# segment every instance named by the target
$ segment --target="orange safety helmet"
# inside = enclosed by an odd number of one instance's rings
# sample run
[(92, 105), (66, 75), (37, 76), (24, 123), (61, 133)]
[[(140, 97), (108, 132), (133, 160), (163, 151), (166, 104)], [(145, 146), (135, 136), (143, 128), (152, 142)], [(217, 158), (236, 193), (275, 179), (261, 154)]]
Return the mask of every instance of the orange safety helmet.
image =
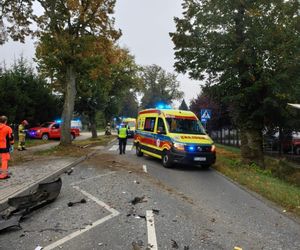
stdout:
[(24, 125), (28, 125), (28, 124), (27, 120), (23, 120), (22, 123)]

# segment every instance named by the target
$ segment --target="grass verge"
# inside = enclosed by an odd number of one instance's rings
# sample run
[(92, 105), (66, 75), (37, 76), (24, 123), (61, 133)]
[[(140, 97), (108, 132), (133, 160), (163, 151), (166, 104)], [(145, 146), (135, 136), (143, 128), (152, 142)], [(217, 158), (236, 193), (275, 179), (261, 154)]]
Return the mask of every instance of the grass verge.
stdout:
[(242, 185), (253, 191), (274, 202), (300, 217), (300, 169), (293, 168), (289, 163), (283, 160), (279, 160), (268, 157), (266, 157), (266, 168), (263, 170), (254, 165), (245, 165), (241, 163), (240, 153), (238, 149), (222, 145), (218, 145), (217, 157), (217, 161), (214, 167), (222, 173)]
[(102, 135), (104, 136), (99, 136), (96, 138), (90, 138), (85, 140), (75, 141), (70, 145), (64, 146), (59, 145), (46, 150), (36, 152), (35, 155), (48, 156), (49, 156), (80, 157), (87, 154), (87, 153), (91, 152), (91, 148), (95, 147), (96, 146), (104, 146), (106, 145), (112, 140), (117, 137), (112, 135), (110, 136)]

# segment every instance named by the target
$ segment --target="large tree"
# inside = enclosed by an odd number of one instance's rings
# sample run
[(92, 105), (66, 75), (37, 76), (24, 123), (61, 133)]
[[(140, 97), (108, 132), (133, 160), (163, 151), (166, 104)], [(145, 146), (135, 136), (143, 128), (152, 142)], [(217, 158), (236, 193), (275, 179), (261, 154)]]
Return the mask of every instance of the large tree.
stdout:
[(135, 91), (129, 90), (125, 95), (123, 99), (122, 105), (119, 114), (119, 116), (124, 117), (129, 117), (133, 118), (137, 117), (138, 113), (138, 109), (139, 105), (137, 97), (137, 93)]
[(176, 69), (180, 72), (188, 72), (192, 78), (201, 79), (208, 79), (209, 86), (216, 85), (215, 91), (233, 106), (234, 119), (241, 132), (241, 150), (243, 161), (249, 163), (253, 162), (263, 167), (264, 163), (262, 148), (262, 131), (266, 116), (270, 111), (270, 99), (274, 98), (275, 103), (280, 97), (281, 93), (289, 96), (299, 82), (300, 47), (299, 38), (299, 2), (295, 0), (286, 1), (280, 0), (266, 0), (248, 1), (236, 0), (232, 1), (216, 0), (201, 1), (197, 0), (185, 0), (183, 6), (184, 10), (182, 18), (175, 18), (177, 31), (170, 34), (175, 45)]
[[(105, 43), (112, 43), (120, 36), (120, 32), (116, 31), (113, 26), (114, 22), (112, 16), (115, 4), (115, 0), (95, 0), (77, 1), (65, 0), (61, 1), (43, 0), (37, 0), (44, 10), (43, 14), (35, 19), (39, 25), (40, 31), (40, 41), (37, 50), (38, 63), (42, 72), (51, 79), (52, 84), (59, 86), (64, 96), (64, 103), (62, 115), (62, 128), (61, 145), (72, 143), (69, 131), (74, 108), (76, 92), (76, 81), (80, 74), (85, 61), (94, 58), (98, 58), (98, 54), (107, 47)], [(93, 77), (102, 71), (92, 71)]]
[[(129, 89), (135, 89), (138, 84), (138, 67), (135, 63), (133, 58), (126, 49), (123, 49), (116, 46), (111, 46), (101, 52), (101, 60), (94, 61), (87, 64), (87, 69), (83, 75), (78, 80), (78, 96), (76, 104), (76, 110), (88, 116), (89, 121), (93, 138), (97, 137), (96, 125), (96, 114), (99, 112), (104, 112), (106, 119), (110, 120), (111, 116), (118, 115), (120, 106), (122, 106), (123, 99), (128, 96)], [(89, 74), (90, 70), (99, 72), (95, 74)]]
[(143, 68), (142, 74), (142, 78), (144, 82), (144, 86), (142, 91), (143, 95), (141, 102), (142, 108), (153, 108), (159, 103), (169, 104), (170, 105), (172, 101), (181, 99), (184, 93), (178, 89), (180, 85), (176, 75), (172, 73), (168, 73), (158, 65), (150, 65), (152, 66), (147, 66)]

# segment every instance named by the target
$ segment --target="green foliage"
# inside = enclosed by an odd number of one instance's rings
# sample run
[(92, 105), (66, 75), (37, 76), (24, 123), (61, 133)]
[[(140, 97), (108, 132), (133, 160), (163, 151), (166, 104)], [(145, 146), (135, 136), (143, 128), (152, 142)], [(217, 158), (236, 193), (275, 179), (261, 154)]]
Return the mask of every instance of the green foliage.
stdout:
[(155, 108), (156, 104), (160, 102), (170, 104), (175, 100), (182, 98), (183, 92), (179, 90), (179, 83), (176, 78), (176, 74), (168, 73), (159, 66), (157, 65), (145, 66), (142, 73), (142, 78), (144, 82), (144, 86), (142, 92), (143, 93), (142, 104), (141, 103), (142, 108)]
[(184, 99), (183, 99), (179, 107), (179, 110), (189, 110), (189, 109)]
[(231, 127), (232, 125), (229, 114), (229, 110), (228, 106), (223, 103), (218, 101), (218, 99), (209, 92), (207, 92), (207, 88), (204, 88), (204, 91), (191, 101), (190, 109), (196, 114), (197, 114), (199, 119), (201, 119), (200, 115), (201, 109), (210, 109), (212, 113), (211, 119), (207, 120), (206, 128), (208, 131), (213, 130), (218, 130), (225, 127)]
[(4, 44), (10, 36), (14, 41), (24, 42), (27, 35), (32, 34), (29, 25), (31, 24), (32, 12), (32, 7), (33, 1), (29, 0), (2, 0), (0, 6), (0, 45)]
[(123, 108), (125, 108), (126, 103), (126, 99), (130, 93), (133, 93), (137, 91), (141, 88), (142, 81), (139, 75), (140, 69), (136, 64), (133, 56), (129, 54), (129, 51), (120, 48), (119, 52), (119, 56), (115, 57), (118, 59), (112, 66), (111, 83), (108, 94), (108, 100), (105, 107), (104, 114), (107, 121), (111, 120), (113, 116), (121, 114)]
[(137, 117), (138, 113), (138, 102), (137, 98), (136, 93), (132, 91), (128, 91), (123, 100), (121, 108), (119, 114), (120, 117), (133, 117), (133, 118)]
[(59, 97), (52, 94), (51, 90), (46, 82), (42, 79), (34, 74), (33, 70), (27, 65), (23, 58), (20, 58), (12, 67), (11, 69), (3, 69), (0, 74), (0, 101), (1, 113), (7, 115), (9, 118), (9, 122), (18, 124), (20, 122), (25, 119), (29, 121), (31, 125), (35, 125), (37, 123), (53, 120), (54, 118), (58, 117), (61, 109), (62, 103)]
[(300, 64), (299, 13), (299, 4), (297, 0), (285, 1), (278, 0), (266, 1), (262, 0), (256, 1), (227, 1), (219, 0), (209, 1), (185, 0), (183, 5), (184, 9), (183, 18), (175, 18), (177, 31), (170, 34), (175, 45), (175, 51), (176, 61), (175, 66), (178, 72), (188, 72), (192, 78), (201, 79), (206, 78), (208, 86), (214, 86), (216, 93), (233, 106), (233, 115), (235, 120), (240, 126), (261, 129), (266, 121), (270, 123), (277, 123), (285, 118), (284, 112), (277, 112), (286, 109), (286, 103), (295, 99), (296, 88), (299, 93), (299, 83), (300, 77), (298, 73)]

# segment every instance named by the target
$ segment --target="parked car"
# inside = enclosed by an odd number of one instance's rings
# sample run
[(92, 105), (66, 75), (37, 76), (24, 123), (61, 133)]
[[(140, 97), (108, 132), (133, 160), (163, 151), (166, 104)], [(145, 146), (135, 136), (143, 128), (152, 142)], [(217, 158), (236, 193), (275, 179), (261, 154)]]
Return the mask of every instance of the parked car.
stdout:
[(300, 155), (300, 132), (291, 132), (293, 133), (289, 136), (284, 137), (283, 141), (282, 142), (282, 148), (285, 153), (291, 152), (295, 154)]
[[(61, 127), (60, 129), (61, 123), (53, 122), (47, 122), (40, 125), (42, 126), (30, 128), (27, 133), (30, 138), (36, 138), (45, 140), (52, 139), (59, 139), (61, 136)], [(70, 131), (72, 140), (73, 140), (80, 135), (80, 130), (77, 128), (71, 128)]]

